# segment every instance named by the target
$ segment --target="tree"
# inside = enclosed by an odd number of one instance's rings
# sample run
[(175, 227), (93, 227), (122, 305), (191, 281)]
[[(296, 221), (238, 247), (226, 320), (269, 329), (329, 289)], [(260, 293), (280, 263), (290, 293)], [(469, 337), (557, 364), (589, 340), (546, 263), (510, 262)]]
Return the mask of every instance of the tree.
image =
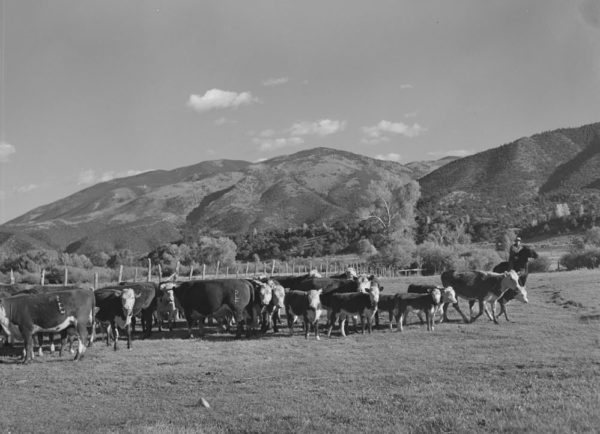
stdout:
[(414, 180), (404, 184), (401, 179), (386, 175), (383, 179), (371, 182), (368, 189), (368, 196), (374, 199), (365, 206), (358, 209), (358, 217), (362, 220), (375, 220), (385, 235), (389, 235), (395, 232), (399, 232), (405, 236), (411, 234), (416, 225), (415, 216), (415, 207), (420, 195), (420, 188), (418, 183)]

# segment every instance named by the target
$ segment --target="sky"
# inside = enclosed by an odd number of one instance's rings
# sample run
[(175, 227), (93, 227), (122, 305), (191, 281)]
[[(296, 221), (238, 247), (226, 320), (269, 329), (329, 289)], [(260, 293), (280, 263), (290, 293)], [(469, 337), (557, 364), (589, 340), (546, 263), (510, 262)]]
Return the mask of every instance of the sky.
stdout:
[(202, 0), (52, 0), (0, 0), (0, 223), (102, 181), (155, 169), (172, 169), (214, 159), (257, 161), (322, 146), (404, 163), (437, 159), (447, 155), (465, 156), (505, 144), (525, 136), (564, 127), (574, 127), (600, 121), (600, 0), (379, 0), (375, 1), (341, 0)]

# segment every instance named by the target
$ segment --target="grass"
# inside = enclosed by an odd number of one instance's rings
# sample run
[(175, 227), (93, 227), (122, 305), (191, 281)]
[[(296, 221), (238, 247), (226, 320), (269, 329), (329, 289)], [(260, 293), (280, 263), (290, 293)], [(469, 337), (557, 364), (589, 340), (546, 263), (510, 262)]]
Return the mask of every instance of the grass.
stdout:
[[(512, 301), (508, 306), (512, 322), (495, 325), (482, 316), (473, 324), (458, 323), (458, 313), (451, 311), (452, 323), (439, 325), (432, 334), (413, 321), (402, 333), (380, 329), (369, 335), (352, 334), (344, 340), (335, 329), (331, 339), (305, 340), (298, 328), (292, 338), (285, 330), (276, 335), (270, 332), (263, 338), (234, 340), (229, 334), (209, 333), (204, 340), (186, 340), (184, 329), (154, 334), (152, 339), (135, 341), (131, 352), (124, 349), (115, 352), (98, 340), (81, 363), (70, 362), (71, 356), (45, 356), (28, 365), (15, 364), (16, 356), (5, 353), (0, 357), (0, 432), (99, 432), (103, 433), (334, 432), (420, 433), (439, 432), (596, 432), (600, 426), (600, 271), (583, 271), (529, 275), (529, 305)], [(404, 291), (408, 282), (437, 283), (438, 277), (413, 277), (384, 281), (385, 292)], [(211, 405), (206, 409), (200, 402), (202, 397)]]

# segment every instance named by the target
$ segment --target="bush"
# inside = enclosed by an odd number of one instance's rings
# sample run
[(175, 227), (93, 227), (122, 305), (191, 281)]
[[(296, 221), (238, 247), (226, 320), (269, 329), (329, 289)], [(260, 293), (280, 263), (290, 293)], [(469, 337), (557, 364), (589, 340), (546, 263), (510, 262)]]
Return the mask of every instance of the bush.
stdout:
[(459, 260), (458, 255), (454, 249), (446, 246), (442, 246), (432, 242), (427, 241), (417, 247), (416, 255), (420, 260), (423, 275), (427, 275), (438, 274), (445, 270), (458, 268)]
[(531, 273), (539, 273), (548, 272), (550, 268), (551, 264), (551, 260), (547, 257), (543, 256), (539, 256), (538, 258), (530, 261), (528, 265), (528, 271)]
[(463, 262), (457, 269), (490, 271), (491, 270), (502, 261), (497, 251), (492, 249), (473, 248), (471, 245), (468, 250), (463, 247), (464, 252), (460, 256)]
[(600, 249), (588, 249), (581, 252), (571, 252), (566, 254), (561, 257), (559, 263), (563, 266), (569, 270), (584, 268), (592, 269), (600, 266)]

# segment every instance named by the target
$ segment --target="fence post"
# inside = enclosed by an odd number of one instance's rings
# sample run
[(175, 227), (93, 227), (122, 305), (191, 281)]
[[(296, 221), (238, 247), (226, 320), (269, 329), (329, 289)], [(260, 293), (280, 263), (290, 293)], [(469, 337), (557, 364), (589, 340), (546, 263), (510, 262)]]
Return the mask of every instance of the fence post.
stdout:
[(12, 268), (10, 271), (10, 284), (13, 285), (15, 284), (15, 278), (14, 273)]
[(157, 267), (158, 269), (158, 281), (161, 282), (162, 278), (162, 267), (160, 263), (159, 263)]
[(203, 262), (202, 268), (203, 266), (202, 271), (202, 280), (205, 280), (206, 266)]
[(176, 264), (175, 273), (175, 280), (176, 282), (179, 276), (180, 262), (179, 260), (178, 260)]
[(249, 263), (249, 262), (246, 263), (245, 276), (246, 278), (248, 275)]
[(286, 271), (285, 270), (286, 275), (289, 274), (288, 264), (286, 260), (285, 265), (285, 269)]
[(271, 275), (274, 275), (275, 265), (275, 260), (273, 260), (272, 263)]
[(43, 287), (45, 280), (45, 269), (42, 269), (41, 274), (41, 284)]
[(94, 275), (94, 289), (95, 291), (98, 287), (98, 272), (95, 272)]
[(137, 282), (138, 276), (138, 270), (136, 266), (134, 269), (134, 282)]
[(123, 271), (123, 265), (120, 265), (119, 269), (118, 282), (119, 283), (123, 282), (122, 281)]
[(226, 270), (226, 278), (228, 278), (228, 273), (229, 275), (228, 270), (229, 272), (229, 267), (227, 265)]
[(220, 265), (220, 261), (217, 261), (216, 270), (215, 278), (218, 278)]
[(190, 267), (189, 280), (192, 280), (193, 276), (193, 272), (194, 268), (193, 263)]
[(68, 269), (65, 265), (64, 274), (63, 286), (67, 286), (68, 284)]
[(151, 260), (152, 259), (148, 258), (148, 264), (147, 277), (147, 281), (150, 282), (151, 280)]

